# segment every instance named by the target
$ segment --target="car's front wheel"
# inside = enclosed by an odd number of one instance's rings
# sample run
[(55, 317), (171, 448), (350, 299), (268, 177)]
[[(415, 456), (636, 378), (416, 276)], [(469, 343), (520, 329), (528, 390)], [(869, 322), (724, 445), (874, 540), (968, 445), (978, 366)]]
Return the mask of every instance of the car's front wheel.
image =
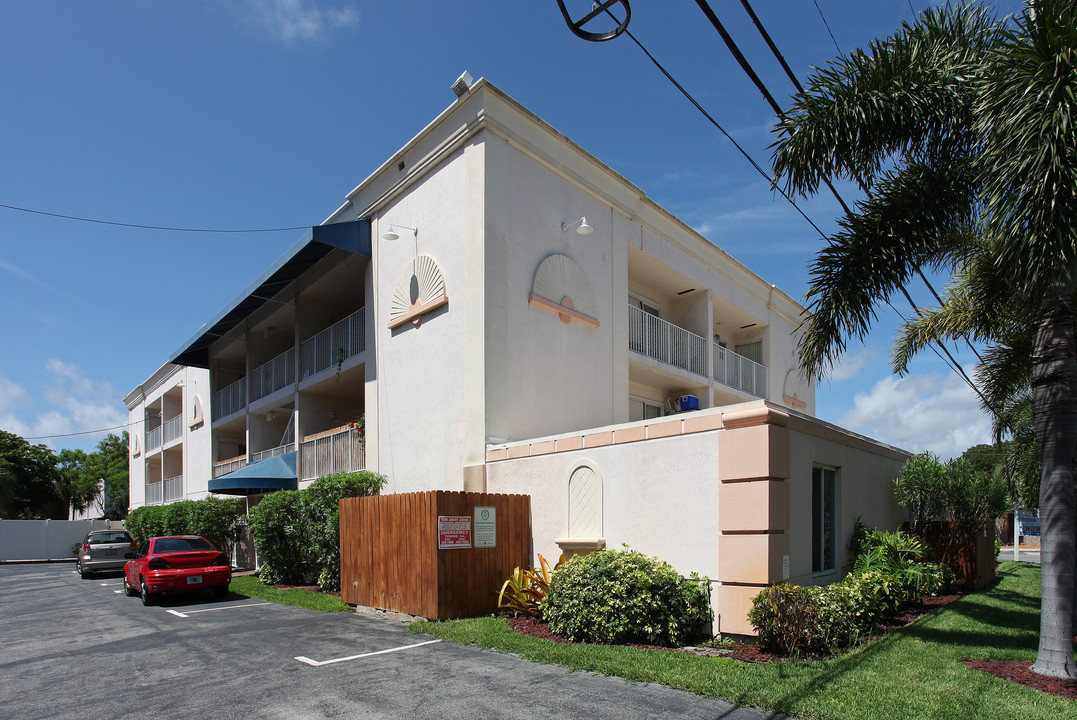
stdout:
[(89, 579), (91, 573), (87, 570), (86, 570), (81, 561), (77, 561), (76, 568), (82, 579)]
[(141, 598), (143, 605), (148, 606), (153, 605), (157, 600), (150, 593), (148, 585), (144, 579), (141, 579)]
[(123, 584), (125, 595), (128, 597), (132, 597), (139, 594), (139, 591), (129, 585), (128, 580), (125, 573)]

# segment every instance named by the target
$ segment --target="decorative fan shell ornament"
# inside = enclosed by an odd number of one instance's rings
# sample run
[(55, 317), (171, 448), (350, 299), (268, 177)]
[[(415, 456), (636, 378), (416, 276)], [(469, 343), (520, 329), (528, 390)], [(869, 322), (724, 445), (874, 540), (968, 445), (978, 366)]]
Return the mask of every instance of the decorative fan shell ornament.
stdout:
[(425, 314), (448, 303), (443, 274), (436, 261), (428, 255), (421, 255), (407, 263), (398, 279), (390, 307), (388, 328), (393, 329), (409, 322), (416, 326), (420, 324)]
[(536, 271), (529, 303), (557, 313), (563, 324), (568, 324), (575, 320), (593, 328), (599, 327), (600, 322), (596, 319), (597, 309), (594, 295), (587, 277), (575, 261), (563, 254), (553, 254), (542, 261)]

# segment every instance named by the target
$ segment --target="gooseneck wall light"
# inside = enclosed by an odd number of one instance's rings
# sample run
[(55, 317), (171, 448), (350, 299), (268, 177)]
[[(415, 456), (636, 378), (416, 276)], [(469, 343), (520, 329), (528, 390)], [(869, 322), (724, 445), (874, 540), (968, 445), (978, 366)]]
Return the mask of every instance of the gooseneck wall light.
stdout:
[(593, 227), (588, 224), (586, 217), (581, 217), (580, 220), (570, 223), (562, 223), (561, 228), (563, 232), (567, 232), (571, 228), (575, 228), (577, 233), (581, 235), (587, 235), (593, 233)]
[(391, 241), (397, 240), (400, 236), (396, 229), (402, 229), (411, 231), (417, 237), (417, 227), (410, 227), (399, 225), (390, 224), (386, 232), (382, 236), (384, 240)]

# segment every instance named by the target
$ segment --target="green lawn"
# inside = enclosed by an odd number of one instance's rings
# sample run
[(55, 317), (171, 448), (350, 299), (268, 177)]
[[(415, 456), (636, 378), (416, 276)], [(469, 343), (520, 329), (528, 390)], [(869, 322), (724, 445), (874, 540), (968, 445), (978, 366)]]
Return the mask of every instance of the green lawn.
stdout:
[(334, 612), (353, 611), (352, 607), (341, 601), (338, 596), (300, 589), (279, 589), (272, 586), (262, 585), (258, 578), (252, 575), (232, 577), (230, 588), (232, 592), (255, 598), (267, 600), (278, 604), (289, 605), (327, 612)]
[(1077, 703), (1019, 686), (967, 668), (958, 661), (968, 658), (986, 658), (1034, 660), (1038, 644), (1040, 567), (1005, 561), (999, 568), (1000, 582), (988, 591), (968, 596), (923, 617), (911, 625), (829, 661), (751, 664), (729, 659), (622, 647), (564, 644), (516, 634), (500, 619), (491, 617), (454, 621), (413, 623), (409, 629), (455, 643), (470, 644), (540, 662), (621, 677), (634, 682), (654, 682), (737, 703), (806, 718), (904, 720), (917, 718), (966, 720), (980, 718), (1024, 720), (1077, 718)]

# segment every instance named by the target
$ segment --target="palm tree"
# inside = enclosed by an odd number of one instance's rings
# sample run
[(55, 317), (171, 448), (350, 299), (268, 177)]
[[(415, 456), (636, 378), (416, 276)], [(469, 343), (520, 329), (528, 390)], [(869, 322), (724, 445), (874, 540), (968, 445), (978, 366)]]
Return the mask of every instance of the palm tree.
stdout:
[(892, 363), (901, 373), (914, 352), (942, 338), (975, 338), (990, 346), (978, 376), (992, 385), (982, 396), (989, 407), (1006, 397), (1023, 371), (1031, 380), (1035, 425), (1041, 460), (1040, 506), (1043, 547), (1043, 582), (1040, 645), (1034, 670), (1045, 675), (1077, 679), (1073, 650), (1074, 557), (1075, 539), (1073, 463), (1077, 421), (1077, 365), (1072, 302), (1077, 274), (1077, 7), (1061, 0), (1031, 0), (1023, 15), (1010, 23), (999, 21), (978, 5), (929, 10), (889, 38), (836, 60), (815, 75), (776, 127), (774, 173), (793, 193), (812, 194), (823, 181), (839, 175), (859, 183), (866, 197), (840, 221), (841, 229), (813, 261), (804, 334), (798, 351), (803, 368), (814, 377), (823, 378), (850, 339), (862, 339), (870, 329), (877, 308), (927, 268), (951, 273), (955, 281), (939, 308), (921, 313), (900, 334)]

